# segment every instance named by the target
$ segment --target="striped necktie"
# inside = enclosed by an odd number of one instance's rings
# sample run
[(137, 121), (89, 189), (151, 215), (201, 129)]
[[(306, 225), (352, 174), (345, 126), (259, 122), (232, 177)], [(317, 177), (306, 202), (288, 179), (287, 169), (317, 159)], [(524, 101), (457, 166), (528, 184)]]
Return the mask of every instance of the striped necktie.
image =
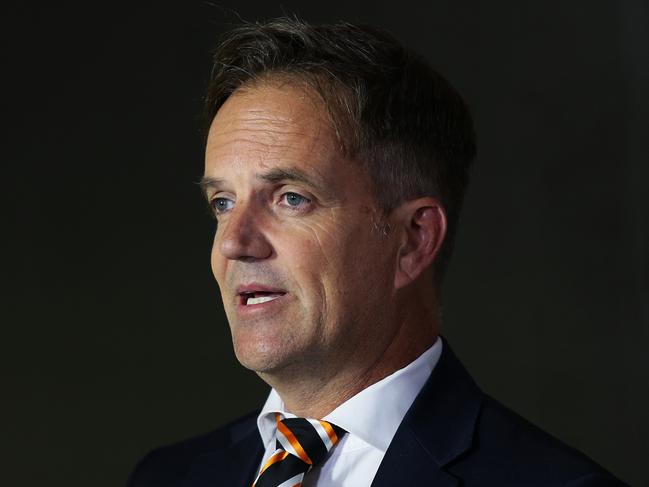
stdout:
[(305, 474), (313, 467), (321, 463), (333, 447), (345, 433), (344, 429), (324, 421), (308, 418), (286, 418), (282, 420), (280, 414), (276, 412), (277, 435), (276, 450), (266, 462), (252, 487), (300, 487)]

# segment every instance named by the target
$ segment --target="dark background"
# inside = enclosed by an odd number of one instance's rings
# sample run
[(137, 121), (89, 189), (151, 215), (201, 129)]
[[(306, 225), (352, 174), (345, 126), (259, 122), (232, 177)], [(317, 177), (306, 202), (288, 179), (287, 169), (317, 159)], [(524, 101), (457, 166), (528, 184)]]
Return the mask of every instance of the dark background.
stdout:
[(218, 7), (202, 2), (65, 3), (39, 1), (2, 4), (2, 209), (2, 275), (0, 483), (7, 486), (122, 486), (138, 458), (152, 447), (210, 430), (262, 404), (267, 387), (235, 362), (218, 292), (208, 265), (213, 226), (195, 183), (202, 173), (201, 102), (217, 35), (241, 17), (252, 20), (296, 12), (313, 22), (343, 19), (379, 24), (422, 53), (462, 91), (474, 111), (479, 139), (479, 155), (468, 195), (458, 245), (445, 290), (444, 333), (483, 388), (537, 424), (581, 450), (632, 485), (649, 486), (649, 308), (649, 214), (648, 167), (649, 7), (644, 1), (498, 2), (448, 0), (429, 2), (219, 2)]

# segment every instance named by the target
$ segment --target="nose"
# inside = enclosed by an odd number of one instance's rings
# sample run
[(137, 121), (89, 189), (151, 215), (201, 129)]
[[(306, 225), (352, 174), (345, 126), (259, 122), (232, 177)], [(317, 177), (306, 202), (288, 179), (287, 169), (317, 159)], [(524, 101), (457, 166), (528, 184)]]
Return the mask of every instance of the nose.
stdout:
[(264, 234), (260, 209), (251, 204), (238, 204), (230, 213), (228, 220), (222, 224), (217, 233), (217, 242), (219, 250), (224, 257), (231, 260), (252, 261), (268, 258), (272, 253), (272, 246)]

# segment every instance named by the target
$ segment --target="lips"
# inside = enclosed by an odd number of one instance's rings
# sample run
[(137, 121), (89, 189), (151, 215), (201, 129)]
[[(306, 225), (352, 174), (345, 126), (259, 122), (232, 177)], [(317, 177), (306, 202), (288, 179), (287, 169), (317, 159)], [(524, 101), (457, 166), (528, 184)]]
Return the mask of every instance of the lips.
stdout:
[(257, 292), (255, 293), (245, 293), (240, 295), (241, 303), (246, 306), (259, 304), (271, 301), (280, 297), (286, 293), (269, 293)]
[(237, 294), (239, 298), (239, 304), (243, 306), (253, 306), (272, 301), (286, 294), (285, 290), (274, 288), (268, 286), (255, 283), (238, 286), (237, 289)]

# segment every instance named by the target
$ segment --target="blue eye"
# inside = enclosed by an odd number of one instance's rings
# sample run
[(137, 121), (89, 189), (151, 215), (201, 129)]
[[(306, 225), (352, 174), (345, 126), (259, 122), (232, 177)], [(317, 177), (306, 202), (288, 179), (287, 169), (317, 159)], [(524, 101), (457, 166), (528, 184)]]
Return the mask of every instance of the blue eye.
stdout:
[(212, 199), (210, 204), (215, 213), (219, 214), (232, 208), (233, 203), (230, 199), (219, 197)]
[(282, 197), (290, 207), (298, 208), (302, 203), (309, 203), (312, 201), (296, 193), (290, 192), (286, 192)]

